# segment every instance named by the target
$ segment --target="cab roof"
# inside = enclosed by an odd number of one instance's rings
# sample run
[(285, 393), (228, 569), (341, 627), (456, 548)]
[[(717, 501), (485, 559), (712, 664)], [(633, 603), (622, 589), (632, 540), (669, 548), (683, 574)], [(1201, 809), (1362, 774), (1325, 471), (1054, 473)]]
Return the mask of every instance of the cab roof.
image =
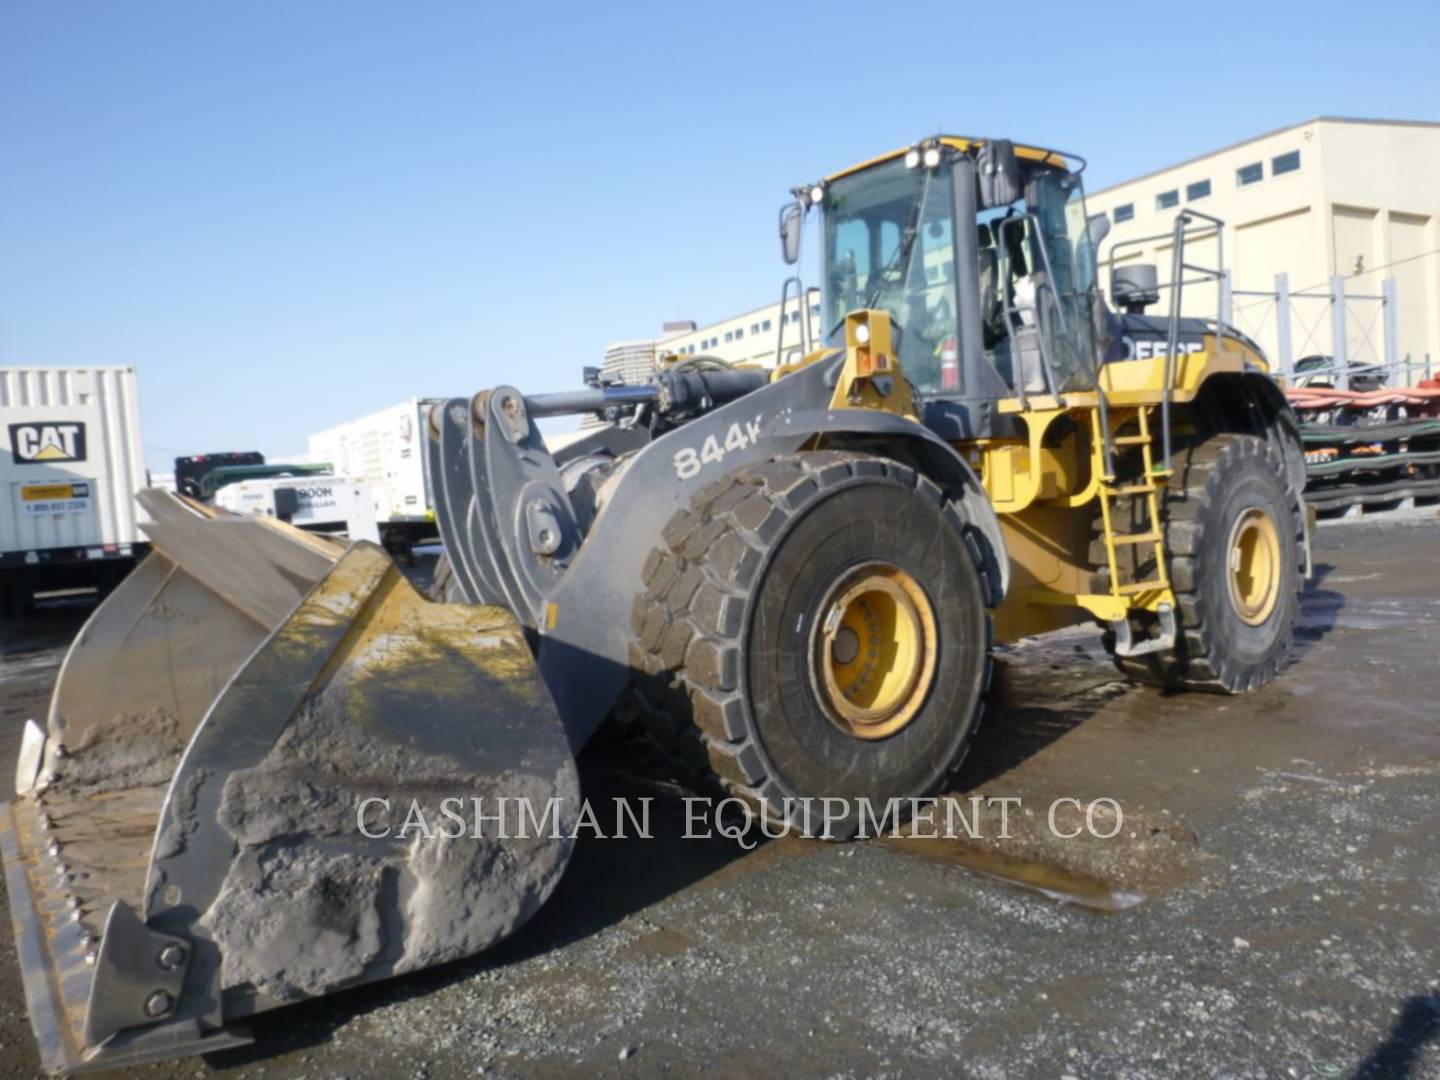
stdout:
[[(1068, 170), (1067, 155), (1059, 151), (1016, 144), (1015, 151), (1018, 157), (1041, 165)], [(913, 148), (912, 144), (861, 162), (827, 176), (823, 180), (828, 183), (904, 156)], [(941, 135), (923, 141), (928, 143), (933, 141), (962, 152), (983, 146), (988, 140), (981, 137), (967, 136)]]

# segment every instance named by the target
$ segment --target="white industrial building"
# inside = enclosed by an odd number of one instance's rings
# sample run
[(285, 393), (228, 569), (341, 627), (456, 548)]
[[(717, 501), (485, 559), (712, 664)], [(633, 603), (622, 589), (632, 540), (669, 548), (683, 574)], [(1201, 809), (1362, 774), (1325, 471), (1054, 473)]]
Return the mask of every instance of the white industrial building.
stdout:
[[(1193, 209), (1223, 220), (1223, 256), (1231, 275), (1231, 320), (1275, 357), (1281, 349), (1281, 334), (1289, 331), (1291, 355), (1332, 354), (1332, 294), (1337, 285), (1346, 298), (1346, 354), (1355, 361), (1382, 361), (1387, 323), (1395, 330), (1394, 355), (1422, 364), (1427, 354), (1440, 364), (1440, 123), (1321, 117), (1268, 133), (1086, 195), (1089, 214), (1105, 213), (1113, 223), (1101, 260), (1155, 262), (1162, 281), (1170, 280), (1170, 238), (1139, 240), (1169, 232), (1179, 211)], [(1214, 317), (1220, 300), (1215, 284), (1196, 284), (1185, 287), (1185, 314)], [(1206, 268), (1217, 264), (1217, 241), (1213, 230), (1186, 245), (1185, 261)], [(1290, 326), (1277, 325), (1277, 275), (1290, 295)], [(1394, 290), (1393, 319), (1376, 298)]]
[[(1223, 259), (1230, 273), (1227, 298), (1215, 282), (1186, 285), (1185, 314), (1214, 317), (1224, 305), (1229, 320), (1256, 339), (1269, 356), (1333, 355), (1334, 297), (1343, 293), (1345, 356), (1360, 363), (1410, 357), (1415, 365), (1401, 381), (1420, 377), (1427, 356), (1440, 367), (1440, 123), (1321, 117), (1265, 134), (1086, 195), (1089, 214), (1105, 213), (1113, 225), (1101, 252), (1101, 287), (1108, 289), (1107, 262), (1149, 261), (1158, 264), (1161, 282), (1169, 281), (1172, 244), (1169, 235), (1177, 214), (1189, 208), (1223, 220)], [(775, 364), (778, 327), (784, 320), (786, 355), (799, 343), (802, 319), (809, 319), (812, 341), (820, 334), (818, 294), (812, 291), (803, 303), (772, 304), (700, 328), (691, 323), (669, 323), (660, 337), (606, 346), (606, 369), (624, 370), (626, 382), (642, 381), (659, 357), (672, 353), (712, 355), (734, 363)], [(1187, 241), (1185, 260), (1198, 266), (1215, 267), (1219, 255), (1213, 226)], [(1152, 313), (1166, 311), (1167, 295)]]
[[(625, 384), (642, 382), (660, 359), (670, 354), (712, 356), (731, 363), (753, 363), (774, 367), (782, 322), (784, 330), (783, 351), (793, 359), (794, 350), (801, 346), (803, 331), (807, 342), (815, 343), (819, 334), (820, 305), (818, 293), (812, 290), (804, 305), (792, 297), (782, 309), (778, 302), (701, 327), (690, 321), (665, 323), (659, 337), (610, 343), (604, 348), (603, 371), (620, 373)], [(801, 322), (808, 317), (810, 325), (807, 329)]]

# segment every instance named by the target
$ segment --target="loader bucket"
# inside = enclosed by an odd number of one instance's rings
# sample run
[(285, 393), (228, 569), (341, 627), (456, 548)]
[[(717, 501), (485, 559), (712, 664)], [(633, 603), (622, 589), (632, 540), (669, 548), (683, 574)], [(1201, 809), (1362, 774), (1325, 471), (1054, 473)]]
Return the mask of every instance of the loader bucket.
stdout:
[(46, 723), (27, 725), (12, 803), (0, 808), (0, 841), (27, 1002), (46, 1071), (64, 1073), (204, 1052), (249, 1041), (234, 1021), (261, 1010), (479, 952), (513, 932), (544, 902), (564, 869), (579, 809), (578, 780), (563, 729), (515, 617), (501, 607), (436, 604), (419, 595), (380, 548), (366, 542), (344, 545), (265, 519), (228, 515), (160, 491), (142, 493), (153, 552), (88, 619), (63, 663)]

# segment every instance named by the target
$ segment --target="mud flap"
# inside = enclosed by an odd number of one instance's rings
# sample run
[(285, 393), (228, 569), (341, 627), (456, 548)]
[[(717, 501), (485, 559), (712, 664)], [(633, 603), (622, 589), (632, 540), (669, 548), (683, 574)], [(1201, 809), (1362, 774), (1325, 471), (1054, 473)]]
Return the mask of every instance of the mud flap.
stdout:
[(365, 542), (345, 547), (272, 521), (223, 515), (165, 493), (145, 492), (154, 552), (87, 621), (62, 666), (47, 724), (29, 733), (17, 774), (19, 798), (0, 813), (0, 838), (30, 1013), (47, 1071), (68, 1072), (202, 1052), (243, 1041), (233, 1021), (270, 1007), (481, 952), (519, 928), (549, 896), (568, 859), (579, 803), (578, 781), (565, 734), (516, 619), (502, 607), (434, 604), (418, 594), (381, 549)]

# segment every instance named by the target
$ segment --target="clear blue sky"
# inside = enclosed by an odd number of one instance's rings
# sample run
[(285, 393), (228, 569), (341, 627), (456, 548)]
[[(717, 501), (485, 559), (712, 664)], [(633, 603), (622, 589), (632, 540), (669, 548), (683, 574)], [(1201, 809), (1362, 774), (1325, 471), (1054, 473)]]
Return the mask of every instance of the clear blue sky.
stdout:
[(303, 448), (306, 433), (411, 395), (465, 394), (506, 381), (534, 391), (571, 387), (607, 340), (651, 335), (665, 318), (717, 319), (772, 300), (781, 280), (774, 215), (789, 186), (940, 129), (1006, 135), (1086, 154), (1092, 189), (1317, 113), (1440, 120), (1440, 17), (1432, 1), (1379, 5), (1123, 4), (513, 4), (7, 0), (0, 8), (0, 364), (132, 363), (139, 369), (148, 461), (163, 469), (176, 451)]

